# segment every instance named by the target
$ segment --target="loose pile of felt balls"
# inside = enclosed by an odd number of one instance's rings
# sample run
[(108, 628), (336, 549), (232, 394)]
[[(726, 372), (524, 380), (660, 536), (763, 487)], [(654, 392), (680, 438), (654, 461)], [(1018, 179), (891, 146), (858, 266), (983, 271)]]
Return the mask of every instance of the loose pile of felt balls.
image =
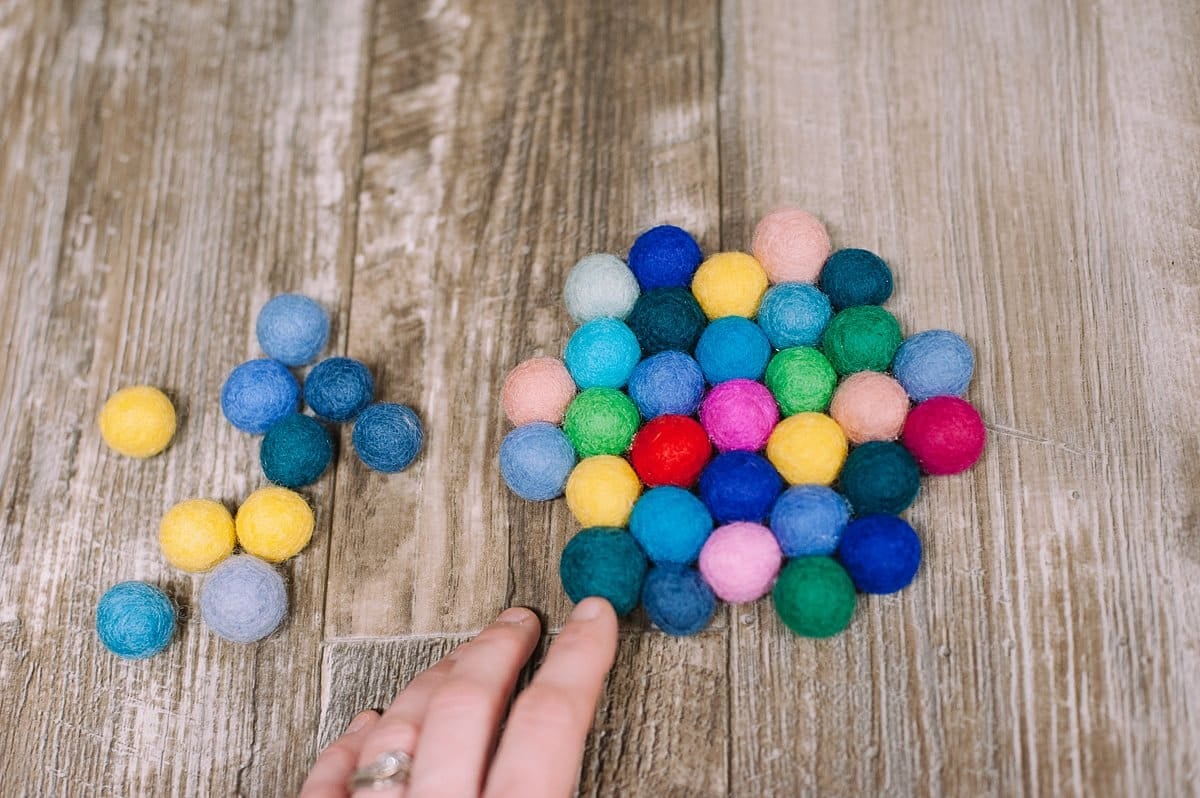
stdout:
[(974, 353), (961, 335), (938, 329), (903, 337), (899, 321), (882, 306), (894, 290), (892, 271), (880, 257), (863, 249), (833, 250), (824, 224), (807, 212), (787, 207), (765, 216), (755, 230), (751, 253), (723, 252), (705, 258), (693, 237), (677, 226), (658, 226), (638, 236), (625, 261), (609, 253), (588, 255), (570, 269), (564, 292), (568, 312), (579, 323), (560, 358), (539, 357), (523, 362), (508, 375), (501, 395), (504, 412), (514, 426), (499, 447), (500, 472), (512, 491), (526, 500), (547, 501), (563, 495), (582, 528), (562, 550), (559, 576), (571, 601), (602, 595), (623, 615), (642, 604), (653, 624), (671, 635), (695, 634), (707, 626), (719, 602), (753, 602), (770, 593), (780, 619), (798, 636), (827, 637), (841, 632), (851, 621), (859, 593), (890, 594), (910, 584), (921, 562), (922, 540), (901, 514), (917, 498), (921, 475), (959, 474), (981, 458), (987, 436), (979, 413), (963, 398), (974, 371)]
[[(333, 440), (324, 423), (354, 422), (352, 441), (355, 452), (369, 468), (388, 474), (408, 468), (423, 446), (423, 429), (414, 410), (401, 404), (374, 403), (374, 379), (366, 364), (346, 357), (329, 357), (312, 367), (302, 385), (290, 370), (316, 361), (327, 343), (331, 321), (322, 307), (307, 296), (285, 294), (274, 297), (261, 309), (255, 331), (267, 358), (251, 360), (234, 368), (223, 385), (220, 401), (224, 416), (240, 431), (261, 435), (260, 462), (264, 477), (273, 484), (254, 491), (233, 516), (222, 502), (199, 498), (182, 501), (168, 510), (159, 524), (159, 543), (165, 559), (176, 568), (193, 573), (209, 572), (201, 589), (200, 614), (207, 627), (225, 640), (252, 643), (271, 635), (287, 617), (288, 595), (282, 574), (273, 566), (299, 554), (310, 543), (316, 522), (309, 503), (296, 490), (314, 484), (327, 470), (334, 456)], [(132, 581), (116, 584), (105, 593), (97, 606), (96, 625), (101, 642), (113, 653), (128, 659), (148, 658), (164, 649), (175, 634), (176, 608), (164, 591), (149, 583)], [(177, 416), (167, 395), (149, 385), (121, 389), (107, 400), (98, 418), (102, 437), (118, 453), (143, 459), (166, 450), (174, 434)], [(302, 399), (315, 416), (300, 412)]]

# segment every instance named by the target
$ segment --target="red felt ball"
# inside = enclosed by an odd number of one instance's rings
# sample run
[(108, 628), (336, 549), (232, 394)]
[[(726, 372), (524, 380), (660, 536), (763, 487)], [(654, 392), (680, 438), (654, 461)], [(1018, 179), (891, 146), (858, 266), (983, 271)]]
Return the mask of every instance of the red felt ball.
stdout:
[(971, 404), (960, 398), (952, 396), (937, 396), (916, 405), (907, 416), (902, 434), (902, 442), (925, 472), (932, 475), (951, 475), (967, 470), (980, 458), (985, 447), (986, 431), (980, 415)]
[(694, 418), (678, 415), (662, 415), (648, 422), (633, 438), (630, 456), (634, 469), (644, 483), (652, 487), (668, 485), (686, 488), (694, 485), (711, 456), (711, 443), (702, 426)]

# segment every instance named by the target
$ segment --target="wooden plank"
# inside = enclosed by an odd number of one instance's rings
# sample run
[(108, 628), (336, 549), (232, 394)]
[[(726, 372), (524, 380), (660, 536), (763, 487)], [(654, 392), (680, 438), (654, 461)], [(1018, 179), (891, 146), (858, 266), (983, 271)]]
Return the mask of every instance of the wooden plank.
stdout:
[[(294, 792), (312, 753), (317, 720), (320, 639), (331, 494), (329, 480), (312, 493), (320, 525), (312, 548), (286, 568), (294, 610), (282, 634), (254, 648), (222, 643), (202, 628), (195, 611), (200, 580), (172, 570), (161, 560), (154, 537), (158, 517), (174, 501), (200, 494), (235, 503), (261, 482), (254, 439), (234, 431), (221, 417), (216, 395), (227, 371), (255, 353), (253, 322), (256, 310), (273, 292), (298, 289), (342, 310), (353, 256), (352, 224), (361, 138), (357, 131), (368, 6), (364, 4), (258, 2), (167, 5), (142, 2), (31, 4), (1, 13), (5, 112), (0, 177), (6, 200), (0, 242), (5, 278), (19, 290), (4, 292), (3, 329), (19, 330), (5, 368), (4, 414), (23, 423), (4, 425), (4, 494), (1, 675), (0, 782), (36, 794), (261, 794)], [(95, 603), (108, 584), (137, 577), (162, 584), (183, 608), (185, 623), (168, 651), (147, 663), (124, 663), (102, 651), (91, 628)], [(136, 381), (162, 385), (176, 400), (182, 422), (175, 443), (164, 455), (144, 463), (121, 458), (106, 450), (95, 429), (94, 415), (108, 393)]]

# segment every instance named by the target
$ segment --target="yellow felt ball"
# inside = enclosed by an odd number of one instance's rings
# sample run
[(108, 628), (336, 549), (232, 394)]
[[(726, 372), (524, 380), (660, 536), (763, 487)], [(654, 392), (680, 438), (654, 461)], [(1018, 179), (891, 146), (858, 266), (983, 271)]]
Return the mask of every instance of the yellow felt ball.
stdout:
[(641, 484), (633, 469), (625, 459), (610, 455), (600, 455), (583, 459), (573, 469), (566, 483), (566, 500), (569, 508), (583, 527), (607, 526), (612, 527), (623, 527), (628, 521), (634, 503), (641, 493)]
[(692, 291), (697, 301), (710, 320), (730, 316), (755, 317), (768, 284), (766, 272), (753, 256), (739, 252), (726, 252), (713, 255), (701, 264), (693, 277)]
[(790, 484), (814, 484), (829, 485), (836, 479), (847, 456), (847, 439), (841, 427), (825, 413), (805, 412), (796, 414), (779, 422), (769, 437), (766, 450), (768, 459)]
[(222, 561), (232, 553), (236, 540), (234, 518), (222, 503), (205, 499), (189, 499), (181, 502), (169, 509), (160, 522), (159, 531), (160, 546), (167, 561), (175, 567), (192, 572), (208, 571)]
[(98, 422), (102, 437), (111, 448), (121, 454), (139, 458), (148, 458), (161, 452), (169, 445), (176, 428), (176, 415), (172, 403), (162, 391), (150, 386), (134, 386), (119, 390), (106, 401), (99, 415)]
[(315, 523), (314, 514), (305, 500), (298, 494), (285, 488), (272, 486), (259, 489), (250, 495), (238, 510), (236, 521), (237, 540), (246, 552), (271, 562), (281, 562), (299, 553), (310, 542)]

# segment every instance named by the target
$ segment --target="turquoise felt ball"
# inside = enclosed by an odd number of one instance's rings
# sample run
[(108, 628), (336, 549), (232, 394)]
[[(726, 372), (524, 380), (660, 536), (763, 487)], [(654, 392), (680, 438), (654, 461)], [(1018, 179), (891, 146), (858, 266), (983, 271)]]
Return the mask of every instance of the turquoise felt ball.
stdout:
[(353, 446), (363, 463), (374, 470), (386, 473), (393, 473), (405, 470), (418, 455), (423, 445), (423, 427), (415, 411), (405, 405), (390, 403), (378, 403), (368, 407), (359, 414), (355, 422), (352, 437)]
[(774, 347), (779, 350), (799, 346), (814, 347), (818, 345), (826, 327), (832, 318), (833, 312), (829, 298), (814, 285), (803, 283), (781, 283), (769, 289), (764, 296), (758, 311), (757, 322)]
[(666, 633), (675, 636), (695, 635), (708, 625), (716, 609), (716, 596), (695, 568), (671, 564), (660, 564), (650, 569), (646, 576), (642, 592), (642, 602), (652, 623)]
[(677, 487), (665, 486), (651, 489), (641, 496), (634, 505), (629, 522), (631, 532), (651, 561), (684, 564), (694, 563), (714, 527), (713, 519), (703, 502), (692, 493)]
[(882, 304), (891, 296), (893, 288), (892, 272), (885, 262), (876, 254), (862, 249), (843, 249), (831, 254), (821, 271), (820, 282), (821, 290), (827, 295), (834, 309), (839, 310), (853, 306)]
[(560, 559), (560, 576), (564, 590), (572, 601), (577, 603), (590, 596), (601, 596), (610, 602), (618, 615), (626, 615), (638, 605), (648, 561), (633, 536), (624, 530), (613, 527), (590, 527), (578, 532), (565, 546)]
[(374, 392), (374, 379), (368, 367), (360, 361), (344, 357), (326, 358), (313, 367), (305, 380), (303, 388), (304, 401), (319, 417), (335, 422), (349, 422), (371, 402)]
[(904, 446), (894, 442), (872, 441), (856, 447), (850, 451), (839, 476), (839, 484), (856, 517), (871, 514), (897, 514), (908, 508), (916, 498), (920, 484), (920, 470), (916, 461)]
[(143, 659), (157, 654), (167, 646), (173, 636), (176, 624), (176, 610), (173, 603), (162, 590), (144, 582), (128, 581), (114, 585), (102, 597), (97, 607), (95, 619), (97, 633), (102, 643), (111, 653), (126, 659)]
[(269, 429), (263, 438), (260, 448), (260, 464), (267, 479), (276, 484), (295, 489), (311, 485), (323, 474), (333, 457), (333, 445), (328, 432), (317, 420), (309, 416), (296, 413), (284, 418)]
[(320, 305), (308, 297), (296, 294), (283, 294), (272, 298), (261, 310), (256, 323), (256, 333), (261, 347), (268, 356), (289, 366), (299, 366), (315, 361), (327, 343), (330, 328), (329, 316)]
[(730, 316), (714, 320), (703, 330), (695, 349), (695, 357), (709, 383), (714, 384), (735, 379), (760, 380), (773, 353), (770, 342), (760, 327), (751, 320), (738, 316)]
[(616, 319), (604, 317), (595, 319), (584, 324), (573, 333), (568, 342), (564, 354), (564, 359), (567, 369), (580, 389), (595, 388), (620, 388), (625, 385), (641, 357), (641, 351), (636, 337), (627, 325)]
[(223, 385), (220, 400), (224, 416), (239, 430), (253, 434), (265, 433), (272, 425), (299, 409), (300, 387), (290, 371), (279, 361), (268, 359), (256, 359), (241, 364), (233, 369)]

